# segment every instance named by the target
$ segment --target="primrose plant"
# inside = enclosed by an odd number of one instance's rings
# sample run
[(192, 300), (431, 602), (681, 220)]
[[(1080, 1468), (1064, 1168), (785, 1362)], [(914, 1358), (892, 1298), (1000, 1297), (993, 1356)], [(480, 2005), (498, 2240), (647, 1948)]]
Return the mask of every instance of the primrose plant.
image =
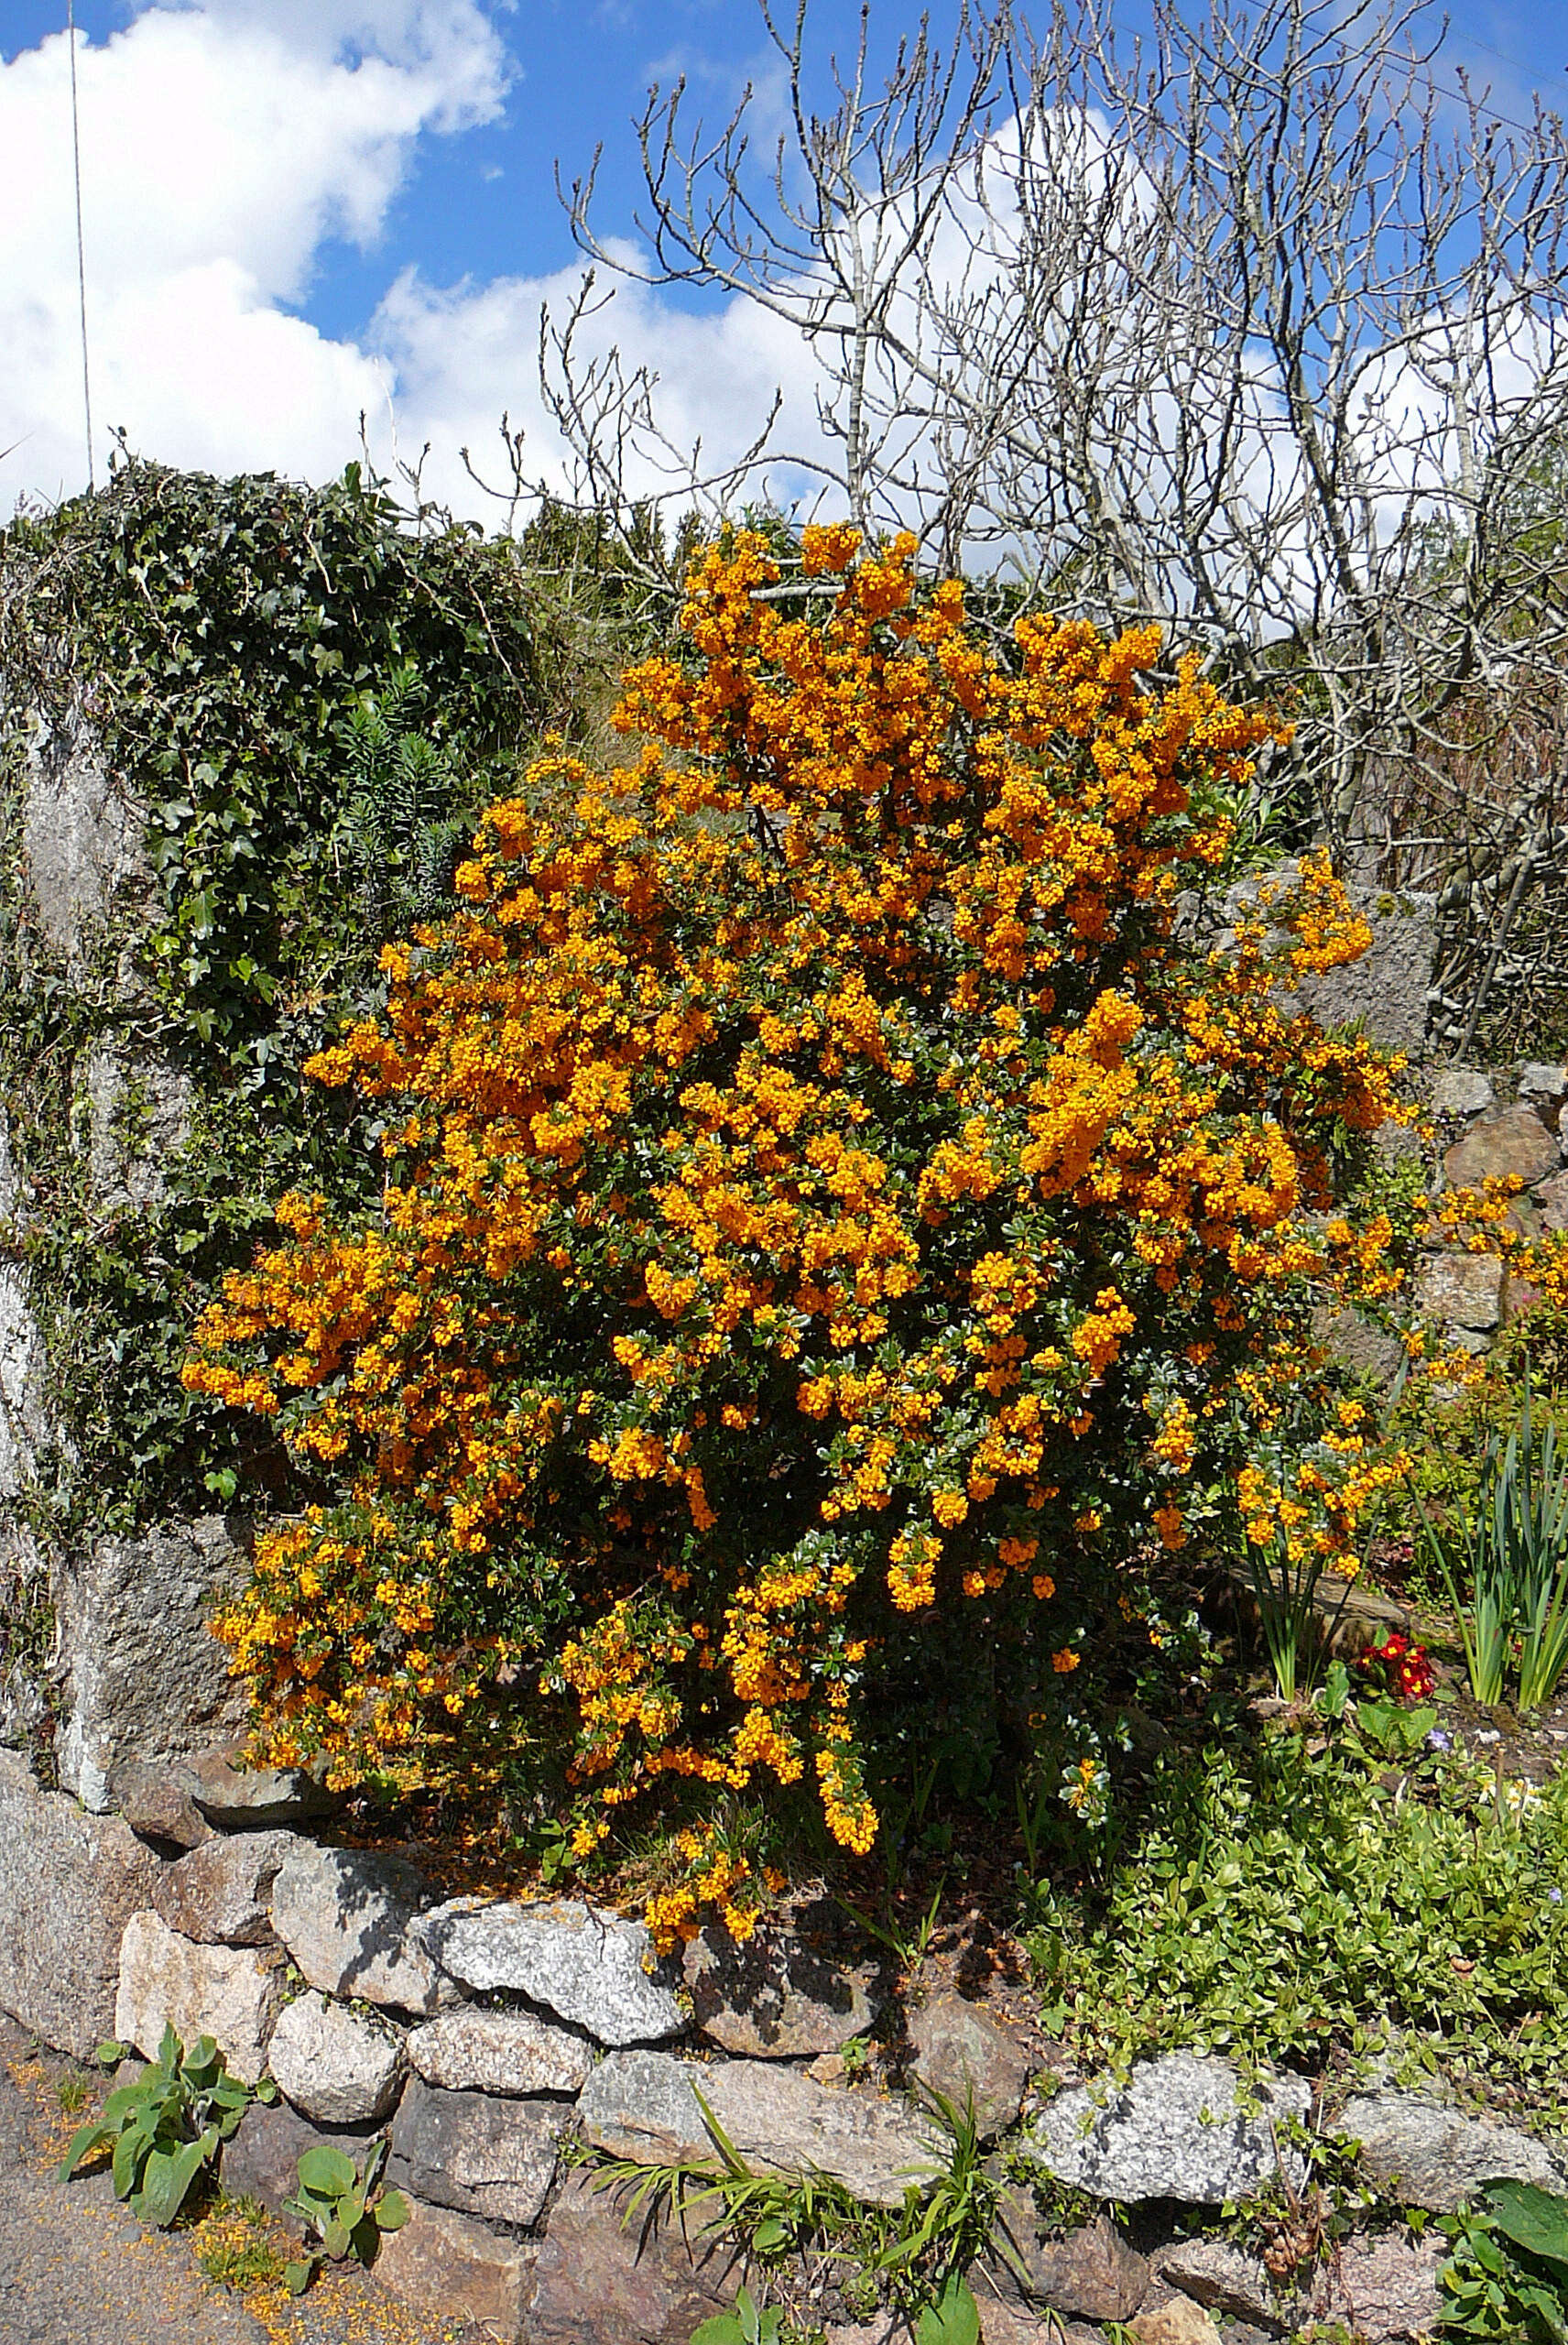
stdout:
[[(199, 2176), (216, 2169), (223, 2143), (232, 2137), (252, 2099), (276, 2100), (276, 2088), (267, 2081), (254, 2090), (228, 2073), (224, 2057), (211, 2036), (199, 2037), (189, 2054), (170, 2025), (166, 2025), (157, 2060), (144, 2067), (138, 2078), (111, 2091), (101, 2115), (83, 2124), (73, 2137), (59, 2171), (62, 2182), (95, 2153), (111, 2144), (114, 2192), (143, 2220), (166, 2228), (174, 2221)], [(126, 2056), (125, 2046), (111, 2041), (99, 2047), (99, 2060), (108, 2066)]]

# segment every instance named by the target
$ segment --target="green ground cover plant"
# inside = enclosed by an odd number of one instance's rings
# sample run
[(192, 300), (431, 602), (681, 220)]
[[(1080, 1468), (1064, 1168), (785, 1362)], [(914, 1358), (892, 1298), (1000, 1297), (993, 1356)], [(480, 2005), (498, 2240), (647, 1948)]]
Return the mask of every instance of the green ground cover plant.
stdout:
[(1543, 2108), (1561, 2108), (1568, 2037), (1568, 1784), (1559, 1776), (1540, 1791), (1507, 1781), (1462, 1750), (1424, 1747), (1447, 1739), (1432, 1708), (1422, 1745), (1391, 1767), (1382, 1735), (1371, 1745), (1357, 1735), (1354, 1705), (1337, 1729), (1320, 1717), (1280, 1732), (1216, 1719), (1203, 1743), (1155, 1760), (1140, 1809), (1099, 1890), (1072, 1894), (1051, 1882), (1040, 1887), (1029, 1944), (1042, 1993), (1087, 2060), (1117, 2062), (1178, 2045), (1218, 2046), (1259, 2062), (1317, 2067), (1338, 2051), (1359, 2056), (1389, 2045), (1413, 2074), (1435, 2067), (1478, 2095), (1525, 2093)]
[(1568, 2334), (1568, 2201), (1534, 2185), (1499, 2180), (1441, 2225), (1453, 2245), (1442, 2275), (1445, 2302), (1444, 2333), (1490, 2345), (1492, 2340), (1528, 2340), (1531, 2345), (1558, 2345)]

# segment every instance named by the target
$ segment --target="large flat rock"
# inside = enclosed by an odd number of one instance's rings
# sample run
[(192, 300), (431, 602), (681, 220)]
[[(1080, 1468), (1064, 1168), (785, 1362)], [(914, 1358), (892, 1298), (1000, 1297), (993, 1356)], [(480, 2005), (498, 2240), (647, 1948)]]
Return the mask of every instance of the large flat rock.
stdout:
[(520, 1995), (589, 2033), (600, 2044), (615, 2046), (658, 2042), (682, 2032), (686, 2019), (670, 1986), (654, 1975), (657, 1966), (651, 1938), (642, 1924), (572, 1901), (477, 1905), (466, 1899), (435, 1910), (420, 1924), (419, 1939), (445, 1972), (474, 1991), (504, 1991)]
[(702, 1930), (685, 1948), (682, 1967), (697, 2024), (704, 2034), (727, 2051), (743, 2056), (801, 2058), (837, 2052), (871, 2025), (881, 2000), (872, 1996), (877, 1975), (874, 1967), (848, 1969), (820, 1951), (797, 1930), (763, 1920), (749, 1939), (738, 1943), (718, 1925)]
[(1023, 2093), (1034, 2065), (1026, 2048), (984, 2007), (948, 1989), (929, 1996), (909, 2018), (908, 2027), (914, 2056), (914, 2075), (921, 2086), (941, 2096), (961, 2117), (971, 2112), (981, 2136), (988, 2137), (1007, 2129), (1018, 2117)]
[(532, 2100), (441, 2090), (415, 2078), (408, 2087), (392, 2127), (391, 2178), (429, 2202), (506, 2224), (530, 2226), (539, 2215), (555, 2175), (560, 2140), (572, 2121), (571, 2107), (561, 2100)]
[(1438, 2274), (1452, 2251), (1446, 2239), (1430, 2234), (1413, 2240), (1388, 2233), (1348, 2240), (1333, 2259), (1327, 2320), (1372, 2345), (1397, 2339), (1429, 2339), (1438, 2334), (1446, 2309)]
[(536, 2267), (536, 2292), (524, 2326), (528, 2345), (686, 2345), (700, 2322), (730, 2307), (747, 2274), (744, 2254), (734, 2242), (705, 2237), (697, 2220), (683, 2227), (657, 2210), (632, 2210), (627, 2191), (595, 2189), (587, 2174), (570, 2174), (553, 2207)]
[(719, 2153), (698, 2097), (706, 2100), (724, 2135), (746, 2165), (786, 2175), (823, 2172), (866, 2202), (899, 2208), (909, 2188), (925, 2184), (945, 2157), (935, 2131), (905, 2104), (866, 2093), (832, 2089), (796, 2071), (760, 2060), (694, 2064), (647, 2050), (612, 2054), (595, 2069), (578, 2103), (585, 2138), (609, 2154), (643, 2164), (715, 2163)]
[(43, 936), (55, 951), (74, 963), (125, 892), (137, 899), (152, 883), (145, 845), (145, 816), (120, 777), (110, 772), (90, 724), (78, 712), (38, 732), (28, 747), (22, 838), (28, 896)]
[(0, 2005), (54, 2048), (90, 2060), (98, 2044), (113, 2034), (123, 1930), (131, 1914), (150, 1903), (159, 1861), (118, 1818), (87, 1816), (70, 1796), (40, 1791), (19, 1755), (0, 1751)]
[(478, 2338), (506, 2341), (520, 2338), (533, 2289), (538, 2244), (496, 2230), (479, 2220), (449, 2209), (409, 2200), (409, 2220), (400, 2230), (384, 2236), (372, 2270), (373, 2278), (400, 2301), (446, 2324), (456, 2318)]
[(1476, 1186), (1489, 1177), (1516, 1177), (1529, 1186), (1554, 1173), (1560, 1162), (1558, 1138), (1530, 1105), (1519, 1105), (1493, 1111), (1480, 1118), (1443, 1156), (1443, 1172), (1451, 1187)]
[(227, 1653), (210, 1631), (210, 1609), (215, 1591), (239, 1585), (248, 1568), (243, 1539), (225, 1517), (159, 1523), (137, 1537), (101, 1536), (77, 1565), (60, 1574), (59, 1595), (60, 1660), (65, 1679), (65, 1712), (56, 1744), (60, 1783), (96, 1813), (111, 1808), (113, 1776), (130, 1761), (160, 1768), (191, 1758), (221, 1736), (237, 1734), (246, 1718), (247, 1697), (229, 1673)]
[(1423, 1316), (1446, 1323), (1483, 1336), (1497, 1328), (1504, 1315), (1507, 1271), (1499, 1257), (1446, 1249), (1424, 1259), (1415, 1276), (1413, 1296), (1416, 1310)]
[(269, 2105), (255, 2101), (245, 2110), (237, 2131), (223, 2149), (221, 2176), (223, 2188), (231, 2198), (252, 2197), (277, 2213), (298, 2190), (298, 2159), (309, 2150), (324, 2144), (340, 2150), (356, 2160), (365, 2154), (372, 2129), (323, 2129), (309, 2120), (284, 2100)]
[(409, 2065), (428, 2083), (451, 2090), (476, 2090), (501, 2096), (577, 2095), (593, 2068), (594, 2052), (586, 2038), (528, 2012), (462, 2005), (414, 2029), (407, 2039)]
[(1148, 2261), (1126, 2241), (1104, 2214), (1062, 2234), (1042, 2227), (1032, 2194), (1013, 2187), (1002, 2194), (983, 2279), (1009, 2300), (1023, 2296), (1063, 2318), (1125, 2323), (1144, 2305), (1151, 2275)]
[(12, 1260), (0, 1264), (0, 1499), (16, 1499), (43, 1452), (57, 1436), (47, 1410), (48, 1362), (43, 1336), (31, 1304), (24, 1265)]
[(226, 1832), (263, 1830), (291, 1827), (330, 1815), (342, 1804), (315, 1776), (302, 1767), (250, 1769), (242, 1763), (242, 1745), (232, 1743), (202, 1751), (191, 1762), (191, 1793), (196, 1805), (209, 1821)]
[(211, 2035), (224, 2055), (231, 2073), (245, 2083), (255, 2084), (265, 2071), (268, 2043), (282, 2002), (278, 1958), (257, 1949), (199, 1945), (169, 1929), (154, 1911), (132, 1914), (123, 1933), (114, 2028), (115, 2038), (155, 2058), (166, 2024), (171, 2025), (188, 2051), (201, 2035)]
[(188, 1938), (213, 1944), (260, 1945), (273, 1940), (270, 1914), (271, 1893), (282, 1863), (302, 1845), (291, 1833), (278, 1830), (210, 1838), (163, 1871), (156, 1885), (153, 1903), (163, 1921)]
[(309, 2118), (336, 2126), (379, 2121), (390, 2113), (397, 2102), (407, 2068), (402, 2035), (381, 2021), (311, 1990), (283, 2007), (267, 2047), (270, 2074), (291, 2103)]
[(1285, 2075), (1262, 2079), (1244, 2091), (1236, 2071), (1222, 2059), (1176, 2052), (1136, 2066), (1126, 2084), (1073, 2088), (1059, 2094), (1018, 2140), (1018, 2154), (1040, 2164), (1057, 2182), (1104, 2199), (1125, 2202), (1168, 2197), (1204, 2206), (1247, 2198), (1278, 2179), (1281, 2165), (1294, 2187), (1305, 2182), (1304, 2165), (1298, 2153), (1276, 2146), (1276, 2129), (1286, 2119), (1305, 2119), (1312, 2103), (1311, 2089), (1304, 2079)]
[(1359, 2143), (1359, 2163), (1369, 2178), (1407, 2205), (1447, 2214), (1485, 2182), (1505, 2178), (1534, 2183), (1558, 2195), (1568, 2193), (1568, 2141), (1545, 2142), (1517, 2128), (1444, 2107), (1420, 2095), (1395, 2090), (1378, 2090), (1354, 2097), (1345, 2105), (1332, 2129), (1342, 2142)]
[(320, 1847), (301, 1840), (285, 1859), (272, 1885), (272, 1926), (309, 1984), (332, 1995), (422, 2013), (433, 2012), (443, 2000), (441, 1974), (412, 1930), (431, 1892), (423, 1874), (402, 1860), (365, 1850)]

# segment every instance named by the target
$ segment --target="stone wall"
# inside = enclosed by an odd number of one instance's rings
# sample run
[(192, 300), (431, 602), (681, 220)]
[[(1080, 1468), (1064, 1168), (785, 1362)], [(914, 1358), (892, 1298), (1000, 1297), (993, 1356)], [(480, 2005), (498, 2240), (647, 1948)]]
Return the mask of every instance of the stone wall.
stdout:
[[(202, 1620), (212, 1596), (233, 1580), (244, 1534), (238, 1525), (185, 1519), (149, 1525), (139, 1536), (60, 1535), (55, 1517), (59, 1468), (75, 1458), (54, 1397), (62, 1370), (50, 1361), (46, 1333), (49, 1298), (26, 1252), (41, 1208), (0, 1110), (0, 1744), (29, 1749), (93, 1813), (109, 1809), (108, 1776), (128, 1759), (154, 1764), (188, 1752), (237, 1725), (239, 1710)], [(141, 1213), (163, 1195), (165, 1162), (189, 1135), (191, 1084), (137, 1035), (147, 1007), (135, 969), (134, 942), (146, 914), (150, 879), (139, 813), (104, 761), (81, 714), (51, 729), (33, 724), (11, 777), (20, 799), (10, 828), (14, 858), (0, 878), (16, 930), (23, 981), (60, 987), (86, 1012), (82, 1042), (60, 1096), (58, 1148), (81, 1168), (84, 1212), (107, 1221)], [(99, 1492), (104, 1510), (122, 1493)]]
[[(1568, 1229), (1568, 1131), (1563, 1118), (1568, 1096), (1568, 1068), (1530, 1063), (1505, 1074), (1450, 1065), (1436, 1073), (1430, 1085), (1430, 1103), (1440, 1136), (1436, 1189), (1478, 1186), (1489, 1177), (1513, 1177), (1524, 1184), (1508, 1215), (1516, 1229), (1531, 1237)], [(1479, 1353), (1534, 1300), (1532, 1291), (1511, 1279), (1497, 1258), (1433, 1246), (1419, 1270), (1412, 1300), (1417, 1314), (1440, 1325), (1452, 1343)]]
[[(640, 1924), (577, 1901), (450, 1898), (402, 1858), (334, 1844), (319, 1786), (297, 1771), (240, 1774), (217, 1750), (125, 1783), (134, 1821), (90, 1816), (0, 1754), (0, 2002), (50, 2043), (85, 2057), (106, 2034), (150, 2055), (168, 2023), (187, 2041), (212, 2034), (242, 2079), (272, 2075), (282, 2098), (251, 2107), (223, 2158), (224, 2187), (282, 2209), (306, 2148), (389, 2136), (389, 2177), (411, 2200), (410, 2222), (383, 2244), (375, 2274), (408, 2303), (532, 2345), (681, 2345), (748, 2275), (738, 2242), (646, 2204), (602, 2165), (715, 2166), (715, 2127), (753, 2173), (828, 2177), (871, 2209), (899, 2210), (928, 2189), (953, 2153), (932, 2096), (967, 2107), (1009, 2175), (993, 2241), (971, 2269), (986, 2345), (1048, 2345), (1062, 2321), (1129, 2324), (1139, 2345), (1218, 2345), (1217, 2318), (1273, 2337), (1326, 2319), (1372, 2339), (1425, 2336), (1436, 2327), (1442, 2242), (1393, 2227), (1345, 2238), (1305, 2282), (1280, 2281), (1223, 2237), (1193, 2238), (1192, 2217), (1307, 2184), (1300, 2129), (1326, 2131), (1387, 2202), (1443, 2213), (1480, 2179), (1511, 2176), (1568, 2189), (1568, 2138), (1541, 2138), (1411, 2093), (1371, 2089), (1335, 2101), (1330, 2081), (1287, 2072), (1244, 2081), (1225, 2060), (1181, 2052), (1141, 2063), (1124, 2079), (1076, 2078), (1010, 2008), (845, 1956), (832, 1909), (805, 1903), (768, 1916), (745, 1946), (711, 1935), (660, 1960)], [(836, 2345), (909, 2338), (887, 2321), (871, 2333), (834, 2263), (787, 2256), (766, 2272), (768, 2294)], [(1138, 2248), (1108, 2217), (1132, 2208)]]

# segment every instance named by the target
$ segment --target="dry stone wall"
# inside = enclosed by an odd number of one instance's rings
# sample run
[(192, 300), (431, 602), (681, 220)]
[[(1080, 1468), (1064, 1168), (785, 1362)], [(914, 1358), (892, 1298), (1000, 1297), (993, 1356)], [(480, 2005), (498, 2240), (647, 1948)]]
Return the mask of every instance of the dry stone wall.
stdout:
[[(933, 2096), (968, 2107), (1009, 2175), (992, 2245), (972, 2270), (986, 2345), (1044, 2345), (1064, 2322), (1127, 2324), (1140, 2345), (1218, 2345), (1220, 2320), (1275, 2338), (1327, 2320), (1372, 2340), (1426, 2337), (1440, 2318), (1432, 2243), (1397, 2226), (1342, 2241), (1335, 2257), (1299, 2288), (1223, 2239), (1189, 2237), (1191, 2214), (1308, 2186), (1301, 2143), (1313, 2127), (1331, 2134), (1387, 2203), (1442, 2213), (1481, 2179), (1510, 2176), (1568, 2190), (1568, 2138), (1540, 2137), (1406, 2091), (1367, 2089), (1336, 2106), (1323, 2079), (1297, 2073), (1243, 2078), (1226, 2059), (1181, 2052), (1140, 2062), (1124, 2079), (1065, 2076), (982, 1998), (907, 1983), (843, 1958), (809, 1903), (766, 1918), (755, 1941), (737, 1947), (715, 1932), (661, 1959), (640, 1924), (575, 1900), (452, 1900), (403, 1858), (337, 1845), (319, 1786), (297, 1770), (245, 1775), (219, 1748), (170, 1769), (204, 1836), (185, 1850), (38, 1787), (16, 1756), (0, 1753), (0, 2004), (58, 2047), (84, 2057), (108, 2034), (149, 2056), (165, 2028), (214, 2036), (241, 2078), (273, 2077), (282, 2100), (251, 2107), (224, 2154), (224, 2186), (281, 2210), (304, 2149), (390, 2134), (389, 2176), (412, 2201), (411, 2222), (383, 2246), (376, 2275), (402, 2299), (528, 2345), (687, 2345), (693, 2327), (731, 2300), (748, 2270), (739, 2244), (647, 2204), (602, 2164), (716, 2165), (715, 2127), (754, 2173), (828, 2178), (869, 2207), (895, 2212), (929, 2189), (952, 2153)], [(867, 2345), (831, 2267), (800, 2263), (769, 2274), (833, 2345)], [(1041, 2213), (1060, 2192), (1106, 2211), (1068, 2220)], [(1109, 2210), (1141, 2207), (1135, 2250)], [(844, 2057), (875, 2028), (879, 2062)], [(909, 2345), (883, 2321), (876, 2345)]]

